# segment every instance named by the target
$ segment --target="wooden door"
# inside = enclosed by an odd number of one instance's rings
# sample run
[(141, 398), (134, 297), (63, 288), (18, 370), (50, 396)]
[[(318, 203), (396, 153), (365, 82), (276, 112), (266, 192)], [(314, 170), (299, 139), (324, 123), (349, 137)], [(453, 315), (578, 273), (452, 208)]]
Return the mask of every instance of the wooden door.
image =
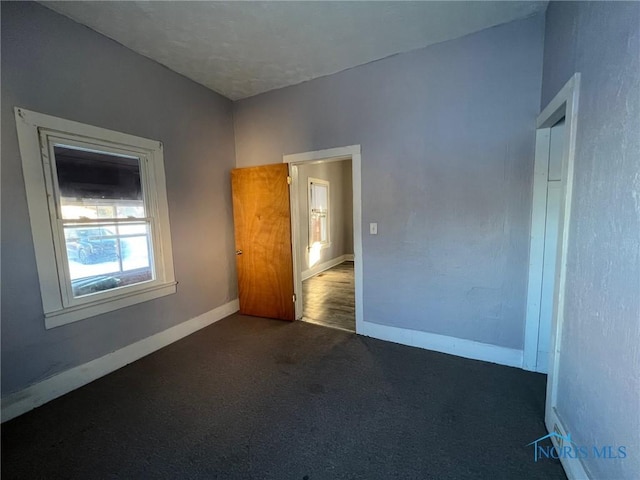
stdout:
[(234, 222), (240, 310), (242, 314), (285, 320), (295, 320), (292, 246), (291, 237), (290, 198), (287, 163), (256, 167), (235, 169), (231, 171)]

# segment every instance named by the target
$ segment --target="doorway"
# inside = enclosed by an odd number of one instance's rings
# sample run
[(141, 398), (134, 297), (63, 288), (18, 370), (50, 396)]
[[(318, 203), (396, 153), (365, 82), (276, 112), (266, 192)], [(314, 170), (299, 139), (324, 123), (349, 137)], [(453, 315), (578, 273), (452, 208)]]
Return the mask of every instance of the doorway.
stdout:
[(548, 146), (544, 146), (546, 152), (548, 147), (546, 179), (540, 175), (539, 186), (546, 191), (546, 196), (540, 199), (539, 211), (535, 214), (541, 217), (537, 220), (544, 229), (542, 237), (542, 253), (541, 258), (536, 258), (536, 263), (541, 262), (541, 273), (539, 309), (539, 323), (537, 339), (537, 347), (534, 370), (540, 373), (548, 374), (549, 353), (551, 338), (551, 327), (554, 310), (554, 295), (557, 277), (557, 261), (560, 254), (558, 240), (561, 233), (560, 214), (563, 202), (562, 194), (565, 183), (562, 170), (562, 159), (565, 140), (565, 116), (548, 129)]
[(291, 220), (296, 319), (358, 333), (362, 320), (362, 283), (360, 173), (360, 146), (353, 146), (284, 156), (283, 161), (289, 164), (289, 173), (291, 180)]
[[(531, 227), (531, 235), (523, 365), (525, 369), (547, 374), (547, 390), (545, 410), (545, 424), (548, 431), (565, 437), (567, 433), (562, 420), (564, 412), (559, 408), (558, 397), (561, 386), (559, 379), (563, 357), (562, 344), (567, 255), (569, 241), (574, 158), (576, 138), (580, 74), (576, 73), (538, 116), (537, 123)], [(567, 465), (565, 459), (561, 459), (566, 471), (575, 469), (577, 464)], [(557, 437), (551, 438), (558, 448)]]

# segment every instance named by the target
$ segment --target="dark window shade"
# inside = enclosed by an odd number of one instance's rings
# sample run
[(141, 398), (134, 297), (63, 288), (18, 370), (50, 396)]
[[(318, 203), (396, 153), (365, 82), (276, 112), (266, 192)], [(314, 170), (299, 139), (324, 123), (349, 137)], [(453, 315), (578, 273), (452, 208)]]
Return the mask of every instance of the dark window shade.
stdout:
[(54, 150), (60, 195), (64, 197), (87, 198), (95, 198), (115, 200), (142, 200), (142, 191), (140, 179), (140, 167), (138, 158), (122, 157), (105, 153), (88, 151), (69, 148), (62, 146), (55, 146)]

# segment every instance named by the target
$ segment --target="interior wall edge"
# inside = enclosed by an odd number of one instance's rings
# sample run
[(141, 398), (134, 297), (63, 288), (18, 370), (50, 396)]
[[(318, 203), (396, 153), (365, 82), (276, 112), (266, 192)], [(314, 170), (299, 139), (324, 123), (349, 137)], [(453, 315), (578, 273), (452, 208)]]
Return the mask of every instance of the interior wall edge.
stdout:
[(364, 321), (359, 333), (365, 336), (400, 344), (457, 356), (470, 359), (484, 361), (506, 366), (522, 368), (523, 356), (523, 350), (516, 349), (464, 339), (427, 332), (383, 325)]

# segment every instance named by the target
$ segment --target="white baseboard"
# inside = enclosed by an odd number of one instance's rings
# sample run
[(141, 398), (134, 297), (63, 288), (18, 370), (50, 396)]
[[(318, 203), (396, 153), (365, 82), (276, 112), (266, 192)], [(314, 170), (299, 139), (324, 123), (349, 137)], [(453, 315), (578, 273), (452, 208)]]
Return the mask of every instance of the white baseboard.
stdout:
[(485, 361), (508, 366), (522, 368), (523, 356), (523, 351), (474, 341), (431, 333), (382, 325), (364, 321), (357, 333), (379, 339), (401, 344), (454, 355), (466, 358)]
[(353, 261), (355, 255), (351, 254), (345, 254), (322, 263), (316, 265), (312, 268), (301, 272), (301, 276), (303, 281), (308, 279), (324, 271), (334, 267), (346, 261)]
[(1, 421), (4, 422), (16, 417), (95, 380), (191, 334), (209, 325), (238, 311), (239, 303), (237, 299), (223, 305), (187, 321), (84, 364), (65, 371), (3, 398), (1, 402)]
[[(588, 475), (581, 458), (577, 458), (571, 459), (564, 455), (560, 455), (560, 460), (568, 480), (588, 480), (592, 477)], [(546, 422), (547, 430), (550, 434), (553, 429), (553, 424), (558, 425), (563, 435), (571, 434), (570, 433), (558, 416), (554, 408), (551, 411), (546, 413), (547, 417)], [(555, 439), (552, 440), (554, 446), (559, 447)]]

